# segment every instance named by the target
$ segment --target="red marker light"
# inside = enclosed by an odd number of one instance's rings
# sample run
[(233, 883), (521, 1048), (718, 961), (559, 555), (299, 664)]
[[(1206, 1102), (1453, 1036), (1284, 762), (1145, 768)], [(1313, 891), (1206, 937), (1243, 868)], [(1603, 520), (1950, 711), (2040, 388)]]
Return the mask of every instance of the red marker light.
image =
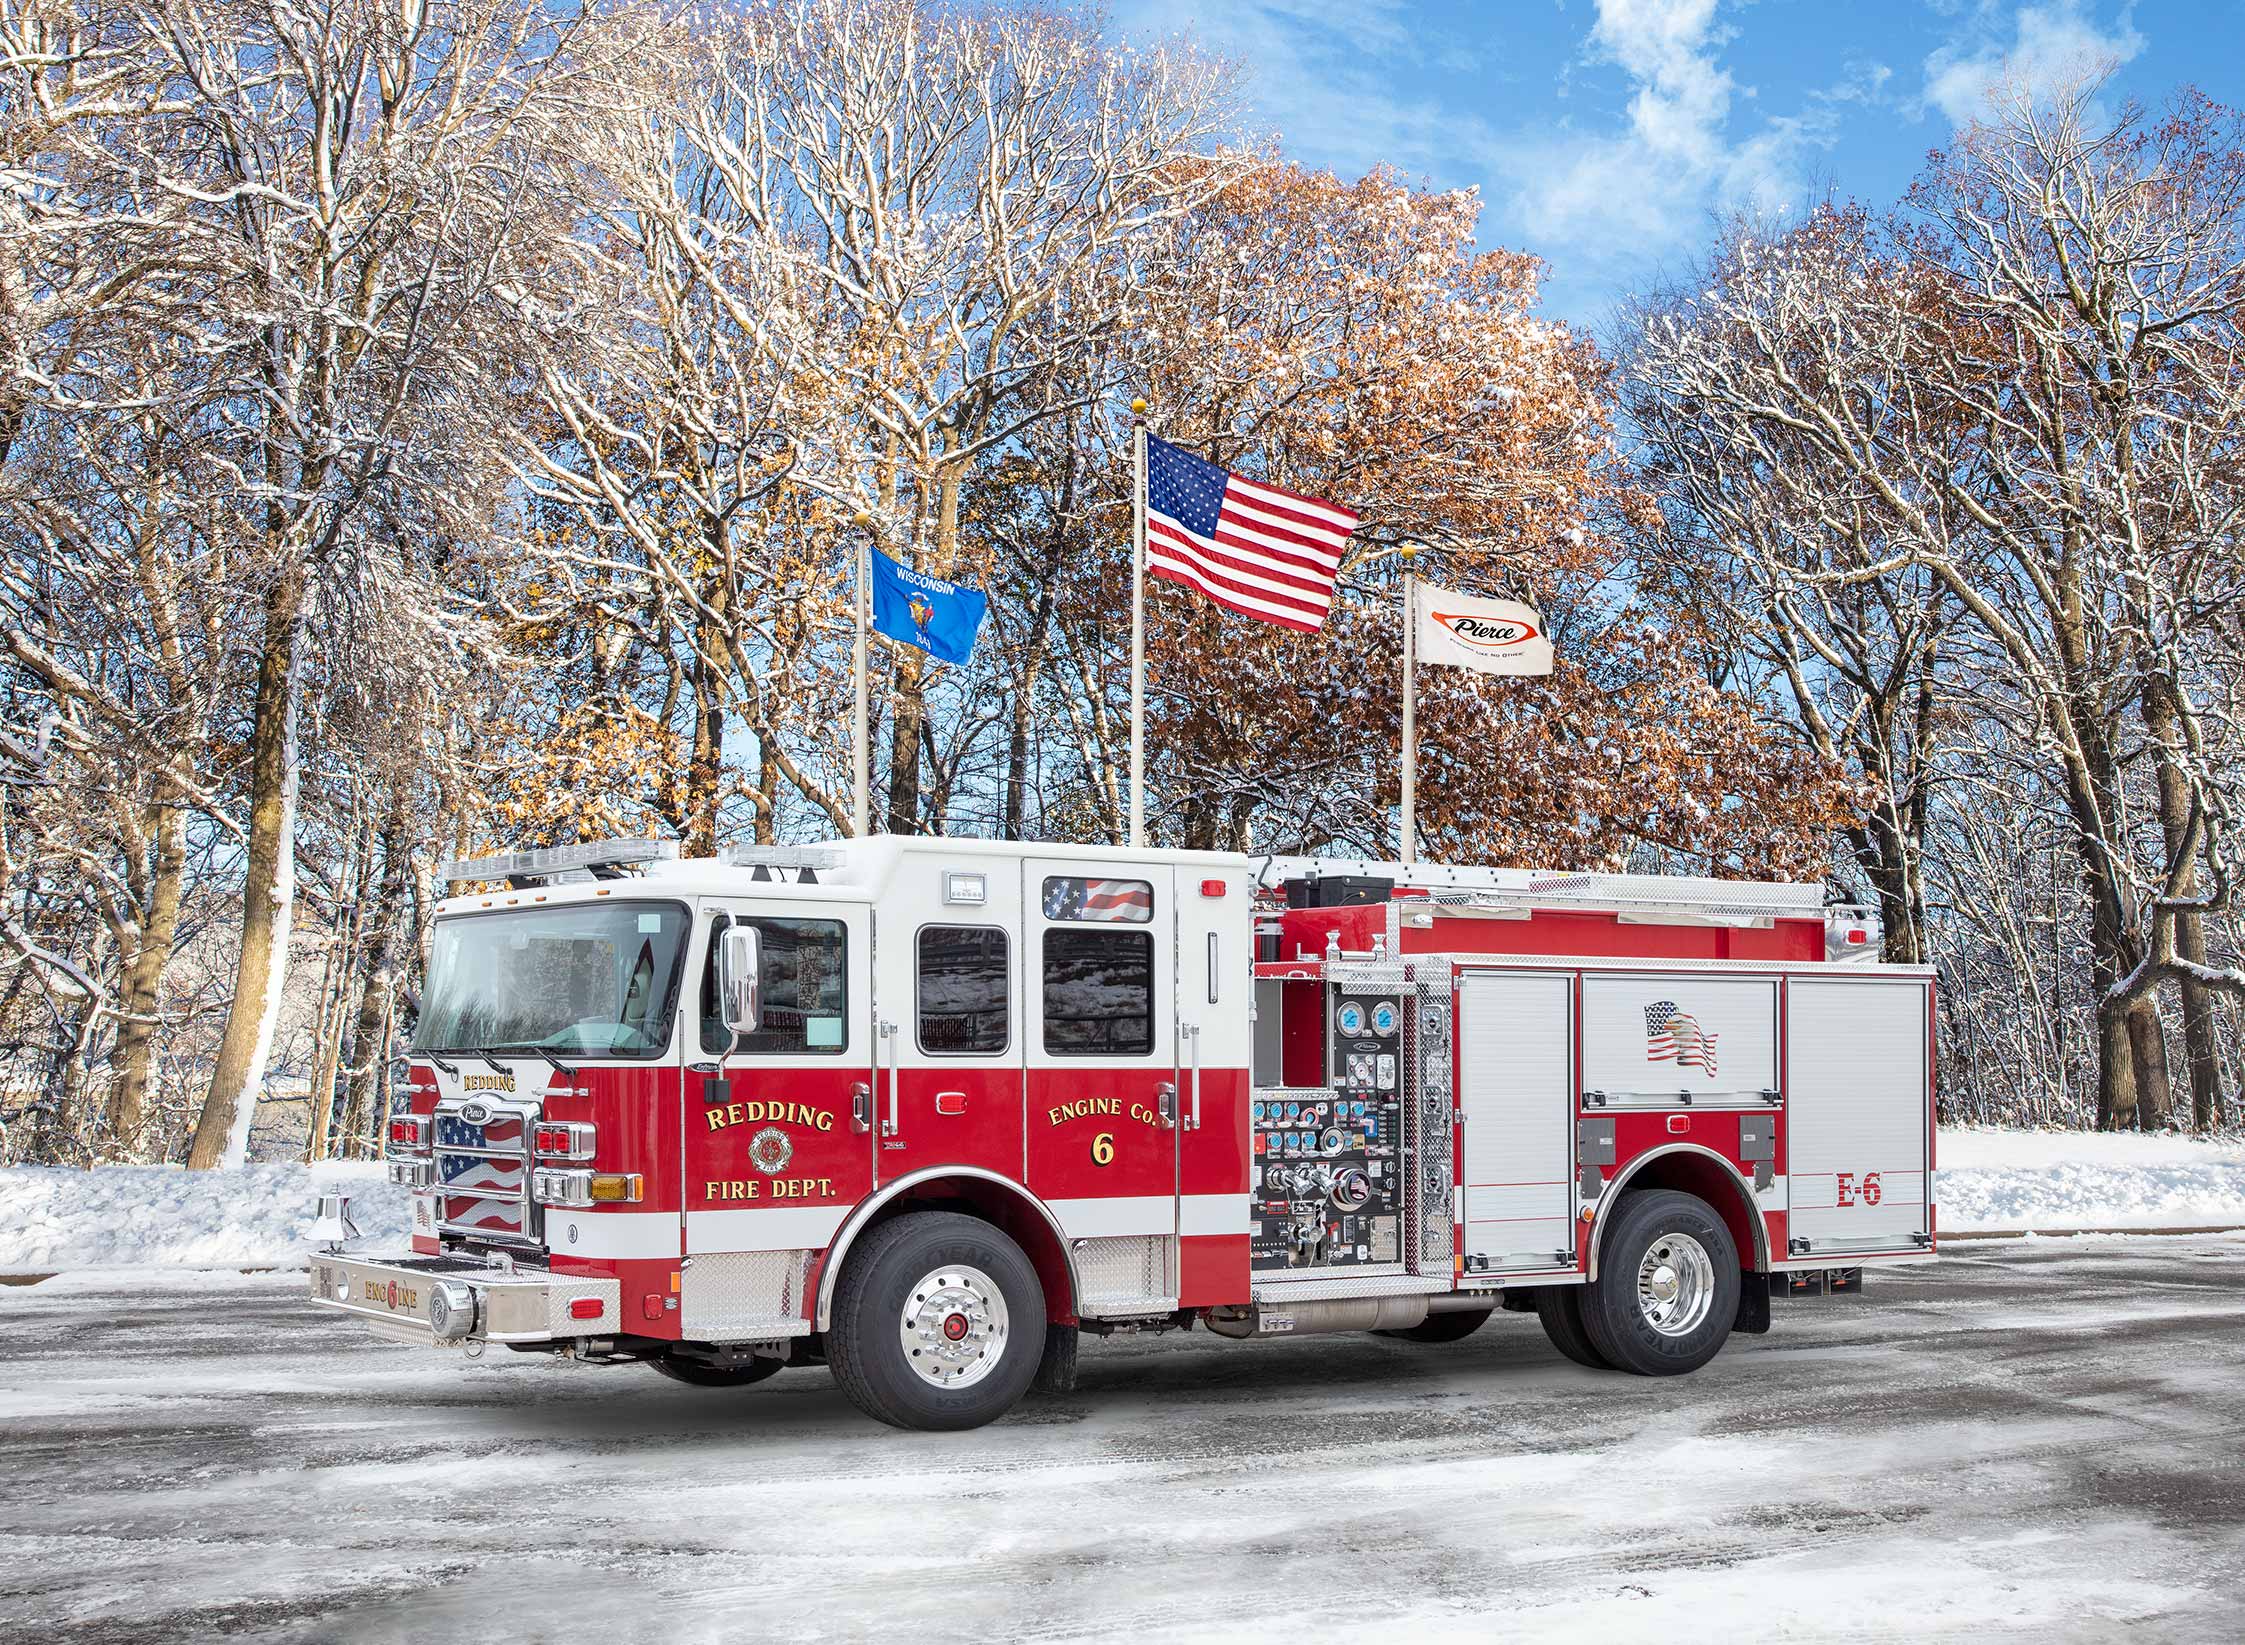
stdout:
[(569, 1306), (570, 1318), (588, 1320), (599, 1318), (603, 1310), (603, 1303), (598, 1297), (574, 1299)]
[(1212, 878), (1201, 881), (1200, 892), (1202, 896), (1210, 898), (1221, 898), (1225, 893), (1225, 882), (1219, 878)]
[(1857, 928), (1848, 930), (1845, 941), (1850, 945), (1861, 945), (1867, 943), (1867, 931)]

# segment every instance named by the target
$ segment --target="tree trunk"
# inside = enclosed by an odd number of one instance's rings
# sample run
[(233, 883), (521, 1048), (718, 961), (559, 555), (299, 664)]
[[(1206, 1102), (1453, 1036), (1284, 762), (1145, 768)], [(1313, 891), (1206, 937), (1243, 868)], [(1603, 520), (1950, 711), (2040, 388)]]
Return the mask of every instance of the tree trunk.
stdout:
[[(2184, 864), (2178, 890), (2184, 898), (2196, 894), (2196, 874), (2190, 832), (2192, 805), (2188, 781), (2172, 752), (2180, 733), (2172, 680), (2155, 671), (2146, 678), (2142, 709), (2156, 772), (2159, 811), (2168, 864)], [(2213, 998), (2201, 984), (2186, 977), (2179, 985), (2194, 1124), (2201, 1131), (2218, 1124), (2224, 1102), (2218, 1037)], [(2202, 916), (2188, 912), (2174, 915), (2174, 948), (2177, 957), (2190, 964), (2205, 965), (2206, 945)]]
[(2137, 1096), (2135, 1115), (2137, 1127), (2147, 1131), (2165, 1129), (2172, 1123), (2172, 1090), (2164, 1027), (2156, 995), (2147, 995), (2131, 1004), (2127, 1016), (2133, 1072)]
[(363, 955), (340, 1152), (348, 1157), (353, 1143), (368, 1131), (381, 1078), (384, 1025), (389, 1015), (396, 978), (397, 927), (406, 896), (408, 861), (403, 802), (395, 806), (382, 834), (383, 874), (364, 929)]
[(249, 835), (236, 984), (211, 1080), (189, 1151), (190, 1170), (241, 1164), (283, 1000), (295, 886), (294, 829), (298, 792), (298, 729), (301, 635), (307, 592), (303, 568), (290, 567), (267, 596), (252, 726)]
[(162, 981), (169, 962), (182, 900), (186, 846), (185, 813), (178, 806), (159, 804), (152, 808), (155, 851), (137, 946), (125, 970), (120, 1008), (123, 1014), (114, 1051), (108, 1126), (131, 1158), (140, 1155), (139, 1134), (145, 1122), (148, 1093), (152, 1084), (156, 1038), (155, 1018), (160, 1008)]

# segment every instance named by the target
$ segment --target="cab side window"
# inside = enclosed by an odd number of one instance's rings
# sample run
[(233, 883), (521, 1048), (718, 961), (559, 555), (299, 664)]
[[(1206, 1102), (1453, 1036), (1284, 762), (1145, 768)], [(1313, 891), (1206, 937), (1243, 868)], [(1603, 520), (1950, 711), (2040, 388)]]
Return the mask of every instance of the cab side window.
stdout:
[(964, 1055), (1002, 1054), (1010, 1040), (1008, 937), (1001, 928), (928, 926), (918, 933), (916, 958), (917, 1032), (922, 1052)]
[(1049, 928), (1042, 934), (1042, 1014), (1045, 1051), (1054, 1056), (1150, 1055), (1154, 1045), (1153, 937), (1149, 932), (1084, 927)]
[(701, 985), (700, 1040), (703, 1051), (722, 1056), (732, 1048), (732, 1037), (722, 1021), (717, 988), (717, 954), (722, 933), (737, 921), (754, 927), (760, 935), (761, 1023), (757, 1032), (741, 1036), (738, 1052), (745, 1055), (841, 1055), (847, 1044), (847, 939), (845, 926), (839, 921), (719, 914), (712, 922)]

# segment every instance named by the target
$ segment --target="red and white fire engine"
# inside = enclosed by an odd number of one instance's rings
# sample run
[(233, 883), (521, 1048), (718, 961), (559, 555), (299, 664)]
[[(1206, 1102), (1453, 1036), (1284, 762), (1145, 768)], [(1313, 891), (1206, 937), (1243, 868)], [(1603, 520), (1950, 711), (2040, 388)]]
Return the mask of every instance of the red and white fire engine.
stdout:
[(1079, 1333), (1203, 1328), (1234, 1339), (1364, 1329), (1431, 1344), (1463, 1338), (1499, 1308), (1536, 1312), (1557, 1349), (1582, 1365), (1664, 1375), (1703, 1365), (1733, 1331), (1766, 1331), (1773, 1298), (1856, 1290), (1866, 1267), (1932, 1257), (1932, 973), (1878, 962), (1873, 923), (1812, 886), (882, 836), (681, 861), (667, 842), (608, 842), (452, 863), (437, 921), (402, 1108), (388, 1122), (389, 1173), (412, 1190), (411, 1252), (368, 1256), (333, 1244), (311, 1261), (311, 1295), (395, 1338), (646, 1364), (686, 1383), (728, 1387), (821, 1362), (869, 1415), (910, 1428), (972, 1427), (1003, 1414), (1029, 1387), (1069, 1385)]

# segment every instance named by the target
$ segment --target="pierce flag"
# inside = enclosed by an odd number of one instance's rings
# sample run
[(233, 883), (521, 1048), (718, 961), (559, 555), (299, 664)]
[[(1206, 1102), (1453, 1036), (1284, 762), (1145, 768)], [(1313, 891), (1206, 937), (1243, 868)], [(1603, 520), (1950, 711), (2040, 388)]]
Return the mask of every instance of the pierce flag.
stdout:
[(1499, 675), (1547, 675), (1553, 671), (1554, 654), (1538, 611), (1516, 601), (1466, 596), (1421, 582), (1412, 589), (1418, 662), (1462, 667)]

